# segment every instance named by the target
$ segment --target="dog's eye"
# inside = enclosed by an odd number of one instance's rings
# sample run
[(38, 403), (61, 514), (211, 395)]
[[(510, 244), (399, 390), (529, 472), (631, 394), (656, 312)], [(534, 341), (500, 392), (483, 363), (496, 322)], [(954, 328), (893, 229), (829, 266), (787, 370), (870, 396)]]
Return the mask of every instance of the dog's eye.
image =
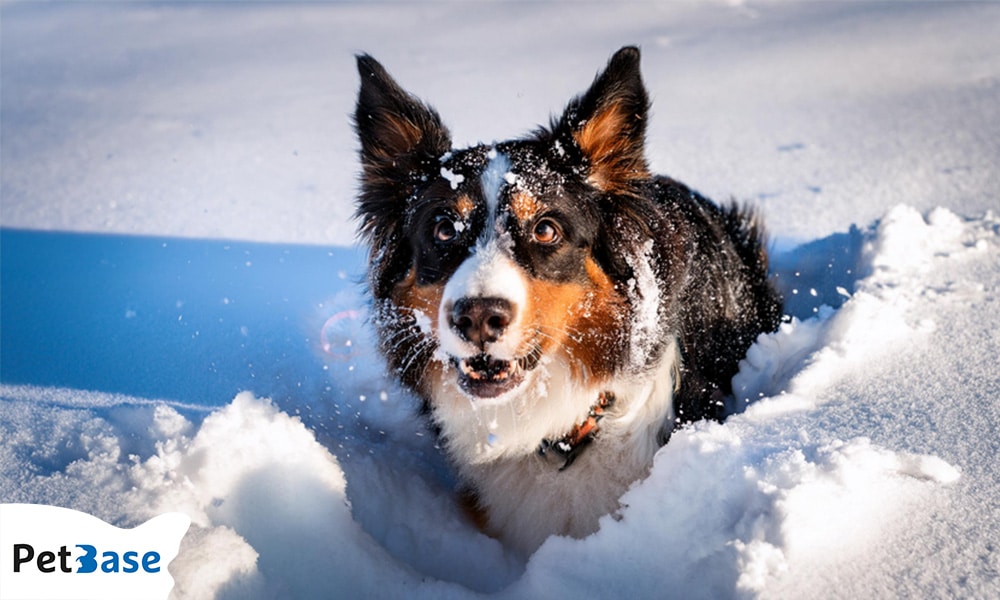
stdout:
[(559, 226), (551, 219), (546, 218), (539, 221), (535, 224), (532, 234), (534, 241), (541, 244), (551, 245), (557, 243), (562, 239), (562, 235)]
[(454, 222), (450, 218), (442, 216), (438, 218), (435, 224), (433, 234), (435, 240), (439, 242), (446, 243), (451, 241), (458, 235), (458, 230)]

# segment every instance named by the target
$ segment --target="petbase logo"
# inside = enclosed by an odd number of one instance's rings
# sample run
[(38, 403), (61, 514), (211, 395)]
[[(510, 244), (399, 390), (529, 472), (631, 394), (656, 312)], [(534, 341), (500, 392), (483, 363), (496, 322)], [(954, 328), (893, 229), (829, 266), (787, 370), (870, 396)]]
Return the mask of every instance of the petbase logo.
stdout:
[(158, 516), (133, 529), (120, 529), (90, 515), (69, 509), (50, 506), (23, 504), (0, 504), (0, 600), (21, 600), (44, 599), (54, 600), (115, 599), (165, 599), (175, 583), (166, 568), (178, 552), (180, 542), (190, 524), (190, 518), (180, 513), (169, 513)]

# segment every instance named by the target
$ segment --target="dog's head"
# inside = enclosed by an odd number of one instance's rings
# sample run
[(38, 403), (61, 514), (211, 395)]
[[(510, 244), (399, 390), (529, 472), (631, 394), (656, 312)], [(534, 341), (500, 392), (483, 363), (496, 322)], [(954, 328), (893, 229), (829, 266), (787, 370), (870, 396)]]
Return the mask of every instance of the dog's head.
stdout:
[(655, 279), (639, 261), (659, 216), (643, 192), (651, 183), (643, 151), (648, 98), (639, 73), (639, 50), (628, 47), (617, 52), (586, 93), (571, 101), (562, 116), (525, 139), (453, 150), (449, 133), (434, 110), (400, 88), (380, 64), (367, 55), (358, 57), (361, 85), (355, 117), (363, 169), (358, 209), (361, 234), (371, 246), (370, 281), (383, 350), (405, 381), (427, 395), (430, 388), (453, 385), (475, 400), (499, 398), (525, 384), (539, 365), (560, 358), (578, 379), (599, 383), (626, 363), (646, 360), (629, 354), (638, 312), (657, 321)]

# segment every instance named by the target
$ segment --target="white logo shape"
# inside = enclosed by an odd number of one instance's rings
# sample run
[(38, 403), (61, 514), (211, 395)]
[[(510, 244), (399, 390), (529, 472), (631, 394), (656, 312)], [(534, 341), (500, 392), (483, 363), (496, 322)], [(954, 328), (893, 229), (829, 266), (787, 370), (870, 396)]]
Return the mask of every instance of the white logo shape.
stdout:
[(165, 600), (175, 584), (167, 568), (178, 552), (180, 543), (190, 524), (190, 517), (181, 513), (169, 513), (158, 516), (133, 529), (120, 529), (86, 513), (58, 507), (27, 504), (0, 504), (0, 600), (19, 600), (152, 599)]

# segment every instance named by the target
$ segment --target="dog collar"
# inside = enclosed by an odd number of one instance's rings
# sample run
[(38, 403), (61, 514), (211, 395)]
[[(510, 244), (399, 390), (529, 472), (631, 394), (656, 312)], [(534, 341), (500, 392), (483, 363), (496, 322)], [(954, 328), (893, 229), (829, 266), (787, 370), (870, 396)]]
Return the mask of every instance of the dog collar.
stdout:
[(541, 456), (553, 451), (565, 459), (564, 464), (559, 468), (560, 472), (566, 470), (595, 438), (599, 428), (599, 422), (604, 416), (605, 412), (615, 401), (614, 392), (606, 391), (600, 393), (598, 402), (591, 406), (586, 417), (582, 423), (576, 424), (570, 432), (565, 436), (556, 440), (543, 439), (538, 450)]

